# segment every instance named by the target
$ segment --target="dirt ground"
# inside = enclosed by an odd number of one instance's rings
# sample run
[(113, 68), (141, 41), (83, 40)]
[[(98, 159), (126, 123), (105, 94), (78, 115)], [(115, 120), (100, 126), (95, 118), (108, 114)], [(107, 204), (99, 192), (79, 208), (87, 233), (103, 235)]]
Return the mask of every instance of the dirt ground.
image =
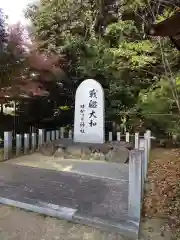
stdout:
[(118, 238), (117, 234), (107, 234), (109, 233), (99, 231), (99, 230), (84, 226), (82, 226), (53, 218), (47, 217), (30, 212), (28, 212), (18, 209), (0, 205), (0, 239), (3, 240), (81, 240), (79, 239), (88, 240), (119, 240), (123, 238)]
[[(0, 240), (82, 240), (123, 240), (125, 239), (116, 234), (112, 233), (104, 232), (97, 229), (81, 225), (71, 223), (66, 221), (60, 220), (53, 218), (47, 217), (15, 208), (6, 206), (0, 205)], [(152, 219), (147, 221), (142, 224), (142, 232), (143, 236), (139, 239), (144, 240), (171, 240), (170, 235), (172, 235), (167, 232), (163, 237), (161, 229), (164, 223), (156, 219)]]
[[(82, 240), (125, 240), (116, 234), (104, 232), (97, 229), (81, 225), (70, 223), (69, 222), (39, 215), (31, 212), (27, 212), (16, 208), (0, 205), (0, 240)], [(169, 220), (165, 214), (158, 214), (158, 207), (162, 205), (164, 209), (166, 206), (167, 199), (161, 198), (158, 199), (158, 203), (154, 200), (158, 190), (164, 180), (162, 179), (158, 182), (156, 179), (157, 186), (152, 185), (153, 180), (158, 175), (156, 170), (158, 161), (165, 163), (166, 163), (165, 158), (169, 160), (169, 158), (172, 165), (168, 166), (172, 171), (172, 167), (175, 164), (174, 159), (180, 158), (176, 151), (169, 151), (160, 149), (153, 151), (151, 163), (149, 173), (148, 190), (145, 198), (144, 215), (145, 216), (142, 222), (141, 227), (140, 236), (141, 234), (140, 240), (171, 240), (180, 239), (180, 238), (173, 236), (169, 227), (168, 228)], [(163, 172), (161, 169), (161, 177)], [(153, 207), (154, 211), (151, 210)], [(173, 173), (171, 171), (171, 176)]]

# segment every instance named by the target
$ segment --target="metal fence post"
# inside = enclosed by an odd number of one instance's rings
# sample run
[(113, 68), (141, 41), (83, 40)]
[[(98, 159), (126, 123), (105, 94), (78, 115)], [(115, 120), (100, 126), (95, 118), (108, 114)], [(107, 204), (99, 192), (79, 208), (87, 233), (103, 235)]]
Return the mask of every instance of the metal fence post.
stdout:
[(140, 150), (132, 150), (131, 152), (130, 150), (129, 165), (129, 188), (128, 207), (128, 214), (131, 218), (139, 220), (141, 215), (141, 199), (142, 195), (141, 191), (142, 187), (142, 163), (142, 158), (141, 160), (142, 155)]
[(12, 132), (4, 132), (4, 160), (5, 160), (9, 159), (12, 155)]

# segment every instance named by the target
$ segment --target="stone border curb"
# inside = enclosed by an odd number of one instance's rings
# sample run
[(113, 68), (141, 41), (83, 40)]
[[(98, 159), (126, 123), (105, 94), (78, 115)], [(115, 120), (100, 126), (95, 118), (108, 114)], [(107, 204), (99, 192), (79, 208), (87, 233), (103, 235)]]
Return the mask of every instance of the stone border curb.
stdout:
[(75, 209), (68, 208), (64, 207), (61, 207), (57, 205), (40, 202), (37, 202), (30, 199), (27, 200), (33, 203), (26, 203), (13, 200), (5, 198), (0, 197), (0, 204), (8, 205), (11, 206), (19, 208), (41, 214), (48, 215), (46, 216), (54, 217), (62, 219), (69, 221), (72, 221), (74, 213), (78, 210)]
[(111, 220), (105, 220), (98, 218), (92, 217), (88, 217), (84, 215), (76, 213), (75, 214), (73, 218), (76, 223), (87, 225), (92, 227), (99, 228), (99, 229), (111, 232), (114, 232), (119, 234), (126, 239), (131, 240), (138, 240), (139, 231), (139, 227), (140, 225), (139, 221), (127, 219), (123, 219), (119, 222), (114, 222)]
[(126, 217), (119, 222), (114, 222), (111, 220), (105, 220), (93, 217), (89, 217), (85, 215), (77, 213), (77, 209), (73, 209), (65, 207), (61, 207), (61, 206), (38, 201), (38, 202), (31, 199), (28, 199), (28, 203), (21, 202), (5, 198), (0, 197), (0, 204), (8, 205), (22, 209), (40, 214), (41, 214), (60, 219), (73, 222), (79, 224), (85, 225), (96, 228), (111, 232), (114, 232), (119, 234), (124, 237), (125, 237), (129, 240), (138, 240), (138, 238), (140, 222)]

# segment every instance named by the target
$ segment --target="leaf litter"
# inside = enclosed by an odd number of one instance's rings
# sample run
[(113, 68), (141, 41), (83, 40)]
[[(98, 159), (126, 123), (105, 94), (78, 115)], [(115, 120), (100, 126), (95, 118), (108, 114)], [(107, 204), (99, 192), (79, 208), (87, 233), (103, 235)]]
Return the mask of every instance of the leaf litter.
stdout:
[(180, 149), (154, 149), (151, 154), (150, 159), (148, 174), (148, 178), (146, 186), (146, 191), (144, 200), (143, 215), (146, 218), (156, 218), (167, 219), (167, 225), (163, 228), (170, 228), (172, 233), (177, 237), (174, 239), (180, 239), (180, 178)]

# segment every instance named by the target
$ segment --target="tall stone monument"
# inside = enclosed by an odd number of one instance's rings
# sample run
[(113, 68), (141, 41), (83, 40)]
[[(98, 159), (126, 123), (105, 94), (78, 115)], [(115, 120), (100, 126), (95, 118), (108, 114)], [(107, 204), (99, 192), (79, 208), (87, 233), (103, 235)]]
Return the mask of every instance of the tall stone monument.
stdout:
[(105, 139), (104, 141), (105, 136), (104, 131), (105, 127), (104, 126), (104, 91), (100, 83), (92, 79), (87, 79), (82, 82), (77, 89), (75, 99), (75, 106), (74, 129), (74, 142), (95, 143), (104, 143)]

